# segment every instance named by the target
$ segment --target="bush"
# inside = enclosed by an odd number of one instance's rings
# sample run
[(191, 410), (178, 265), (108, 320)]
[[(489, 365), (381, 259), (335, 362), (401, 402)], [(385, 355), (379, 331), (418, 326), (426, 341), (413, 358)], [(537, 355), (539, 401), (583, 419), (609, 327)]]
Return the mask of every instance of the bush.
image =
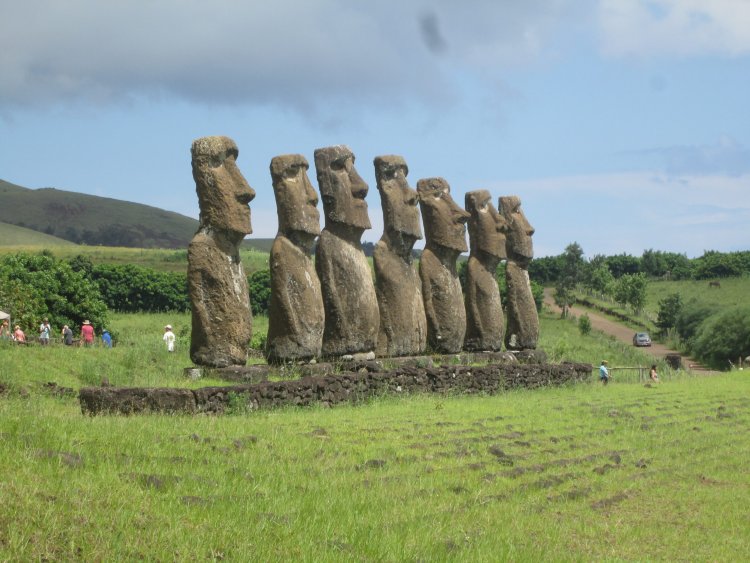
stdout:
[(187, 278), (185, 274), (159, 271), (144, 267), (130, 264), (124, 265), (114, 265), (105, 264), (92, 267), (91, 276), (97, 283), (106, 302), (110, 308), (119, 312), (149, 312), (153, 313), (171, 311), (183, 312), (189, 310), (190, 306), (187, 287)]
[(693, 348), (696, 355), (712, 367), (720, 369), (725, 369), (729, 367), (729, 361), (736, 362), (738, 358), (744, 357), (750, 353), (750, 307), (741, 307), (727, 310), (712, 317), (702, 324), (696, 335)]
[(82, 272), (74, 270), (67, 262), (57, 260), (48, 253), (33, 255), (24, 253), (3, 256), (0, 260), (0, 302), (3, 307), (9, 308), (15, 323), (17, 318), (19, 324), (34, 335), (43, 317), (48, 317), (53, 330), (58, 330), (66, 323), (72, 328), (81, 326), (83, 320), (89, 319), (97, 329), (107, 326), (108, 310), (97, 285)]
[(592, 328), (591, 322), (589, 316), (585, 313), (579, 317), (578, 322), (578, 327), (581, 335), (586, 336), (591, 332)]
[(259, 270), (251, 274), (248, 278), (248, 282), (250, 297), (250, 302), (253, 315), (267, 315), (269, 306), (271, 293), (271, 280), (269, 268), (263, 270)]

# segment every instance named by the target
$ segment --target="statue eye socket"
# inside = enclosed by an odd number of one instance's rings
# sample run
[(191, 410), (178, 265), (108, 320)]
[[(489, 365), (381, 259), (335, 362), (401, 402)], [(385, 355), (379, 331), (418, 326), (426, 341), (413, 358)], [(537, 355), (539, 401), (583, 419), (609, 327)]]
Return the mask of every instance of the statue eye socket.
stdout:
[(284, 170), (284, 178), (287, 179), (293, 179), (297, 177), (299, 173), (299, 166), (290, 166)]
[(336, 160), (332, 161), (330, 166), (332, 170), (337, 171), (341, 171), (346, 169), (346, 165), (347, 159), (338, 159), (340, 160)]

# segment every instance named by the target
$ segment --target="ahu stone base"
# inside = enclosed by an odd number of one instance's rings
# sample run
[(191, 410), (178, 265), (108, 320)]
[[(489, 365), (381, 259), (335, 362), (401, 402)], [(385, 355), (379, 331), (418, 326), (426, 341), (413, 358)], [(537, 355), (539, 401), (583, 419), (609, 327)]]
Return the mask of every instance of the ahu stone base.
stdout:
[(335, 375), (309, 376), (294, 380), (202, 388), (198, 389), (91, 387), (82, 388), (78, 396), (83, 414), (129, 414), (149, 412), (180, 413), (190, 414), (205, 413), (219, 414), (240, 404), (249, 410), (264, 409), (288, 406), (308, 406), (319, 404), (326, 406), (363, 401), (375, 396), (415, 393), (460, 394), (496, 393), (513, 388), (534, 388), (578, 382), (589, 378), (593, 367), (589, 364), (566, 363), (558, 364), (540, 364), (501, 363), (483, 366), (401, 367), (386, 371), (371, 371), (363, 368), (356, 372), (346, 372)]

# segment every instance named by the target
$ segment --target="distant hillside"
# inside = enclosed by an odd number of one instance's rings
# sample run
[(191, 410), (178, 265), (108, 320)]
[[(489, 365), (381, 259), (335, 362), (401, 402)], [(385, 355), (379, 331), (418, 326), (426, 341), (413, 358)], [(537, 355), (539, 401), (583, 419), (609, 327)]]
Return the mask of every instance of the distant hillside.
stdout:
[(6, 223), (0, 222), (0, 246), (48, 246), (52, 247), (63, 246), (76, 246), (75, 243), (37, 231), (13, 225)]
[(274, 239), (272, 238), (252, 238), (252, 235), (250, 235), (251, 238), (246, 239), (242, 242), (241, 247), (243, 249), (254, 249), (263, 252), (270, 252)]
[(0, 180), (0, 221), (55, 236), (72, 242), (93, 245), (153, 248), (185, 248), (198, 228), (198, 221), (180, 214), (141, 204), (50, 188), (32, 190)]

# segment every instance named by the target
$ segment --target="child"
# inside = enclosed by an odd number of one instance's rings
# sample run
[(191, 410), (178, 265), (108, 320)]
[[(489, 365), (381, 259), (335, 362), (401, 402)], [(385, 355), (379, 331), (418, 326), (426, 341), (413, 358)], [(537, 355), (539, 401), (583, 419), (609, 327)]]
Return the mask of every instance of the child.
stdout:
[(165, 332), (162, 339), (166, 342), (168, 352), (174, 352), (174, 346), (176, 338), (175, 334), (172, 331), (172, 325), (165, 325)]
[(608, 382), (609, 378), (609, 373), (607, 367), (606, 367), (608, 363), (605, 359), (601, 363), (599, 370), (599, 378), (603, 383), (605, 386)]
[(659, 382), (659, 380), (655, 364), (654, 363), (651, 367), (650, 372), (650, 376), (651, 380), (655, 382)]

